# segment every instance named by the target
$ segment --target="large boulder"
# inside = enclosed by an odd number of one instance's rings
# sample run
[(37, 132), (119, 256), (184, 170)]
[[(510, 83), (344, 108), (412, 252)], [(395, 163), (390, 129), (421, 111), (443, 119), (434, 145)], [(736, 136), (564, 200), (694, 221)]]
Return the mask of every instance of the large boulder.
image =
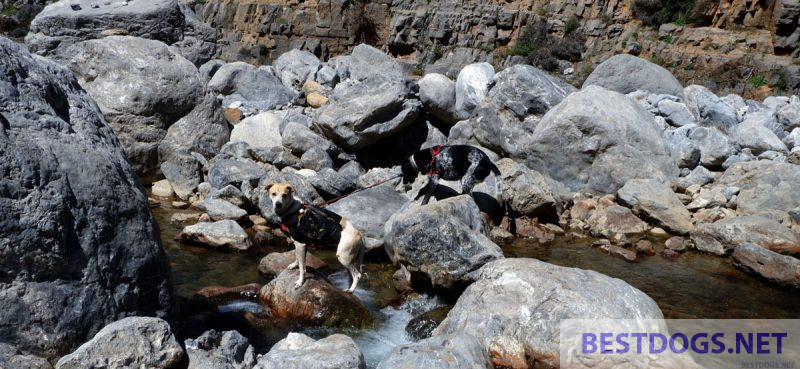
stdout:
[(631, 178), (652, 178), (669, 183), (677, 177), (678, 169), (670, 155), (670, 150), (651, 114), (634, 101), (621, 94), (595, 86), (589, 86), (581, 91), (571, 94), (546, 114), (534, 130), (527, 155), (530, 167), (563, 183), (572, 190), (605, 193), (613, 193)]
[(740, 189), (737, 199), (737, 210), (745, 214), (756, 214), (767, 211), (775, 210), (787, 212), (800, 206), (800, 191), (796, 190), (800, 187), (800, 166), (791, 164), (768, 161), (753, 161), (734, 164), (718, 179), (720, 184), (737, 187)]
[(744, 243), (752, 243), (769, 250), (785, 254), (800, 254), (800, 237), (790, 229), (778, 222), (769, 218), (760, 216), (742, 216), (720, 220), (713, 223), (705, 223), (700, 225), (690, 234), (696, 249), (717, 255), (724, 255), (731, 252), (738, 245)]
[(79, 82), (97, 102), (106, 119), (121, 143), (128, 159), (140, 176), (153, 176), (159, 167), (158, 145), (165, 136), (169, 126), (191, 111), (202, 99), (204, 90), (196, 67), (162, 42), (127, 36), (111, 36), (102, 39), (87, 41), (75, 46), (79, 49), (68, 63)]
[(236, 124), (230, 134), (230, 142), (244, 142), (248, 143), (250, 147), (265, 149), (270, 147), (281, 146), (282, 142), (280, 131), (280, 124), (284, 117), (273, 112), (264, 112), (254, 116), (248, 117)]
[(441, 74), (435, 73), (429, 73), (418, 81), (420, 99), (425, 109), (438, 119), (447, 124), (454, 124), (458, 120), (455, 113), (455, 83), (447, 77)]
[(287, 337), (274, 345), (269, 352), (260, 357), (254, 369), (270, 369), (274, 368), (291, 369), (362, 369), (366, 367), (363, 356), (355, 342), (348, 336), (341, 334), (334, 334), (318, 340), (301, 333), (289, 333)]
[(284, 85), (298, 90), (306, 80), (314, 80), (317, 71), (321, 68), (322, 64), (316, 56), (308, 51), (293, 49), (279, 56), (275, 62), (274, 66), (279, 78)]
[(438, 369), (453, 369), (468, 368), (477, 369), (482, 368), (489, 369), (496, 368), (491, 361), (486, 349), (479, 340), (470, 335), (464, 334), (432, 337), (416, 342), (395, 347), (378, 365), (376, 369), (400, 369), (415, 368)]
[(542, 115), (558, 104), (568, 95), (576, 91), (576, 88), (546, 72), (529, 65), (517, 64), (498, 73), (492, 78), (492, 86), (487, 95), (489, 100), (498, 107), (509, 111), (520, 121), (531, 115)]
[(732, 128), (739, 122), (738, 115), (735, 109), (712, 92), (705, 87), (698, 85), (686, 86), (682, 93), (685, 103), (698, 122), (703, 126), (716, 127), (725, 130)]
[[(736, 154), (736, 148), (730, 137), (719, 129), (715, 127), (699, 127), (691, 125), (683, 127), (688, 130), (688, 138), (698, 146), (700, 153), (700, 164), (709, 167), (720, 167), (729, 158)], [(679, 130), (683, 131), (683, 128)]]
[[(503, 350), (492, 350), (493, 361), (517, 362), (521, 357), (531, 368), (535, 362), (549, 366), (558, 366), (561, 346), (560, 326), (564, 319), (586, 319), (585, 332), (596, 332), (592, 324), (600, 325), (603, 319), (620, 319), (617, 324), (626, 325), (635, 331), (651, 324), (649, 319), (659, 321), (664, 318), (657, 304), (647, 295), (623, 281), (593, 271), (556, 266), (534, 259), (504, 259), (489, 263), (472, 274), (476, 281), (466, 289), (446, 318), (433, 332), (433, 337), (460, 334), (468, 334), (477, 337), (487, 349), (498, 346)], [(608, 359), (618, 364), (627, 359), (622, 355), (609, 355)], [(649, 364), (653, 365), (664, 358), (648, 358)], [(612, 362), (602, 367), (614, 367)]]
[(413, 99), (412, 92), (404, 80), (388, 78), (382, 75), (377, 75), (360, 81), (347, 81), (337, 85), (328, 103), (317, 110), (314, 121), (315, 126), (319, 128), (323, 134), (345, 149), (355, 151), (370, 145), (383, 138), (393, 135), (415, 121), (421, 109), (420, 100)]
[(346, 62), (349, 75), (351, 79), (358, 81), (364, 80), (378, 75), (388, 77), (394, 79), (401, 79), (404, 75), (403, 69), (399, 62), (382, 51), (366, 44), (360, 44), (353, 48), (351, 55), (348, 57)]
[(229, 125), (224, 118), (223, 111), (219, 102), (212, 94), (206, 94), (194, 109), (169, 127), (165, 136), (158, 146), (159, 160), (163, 163), (169, 161), (173, 155), (180, 153), (197, 153), (207, 159), (214, 157), (223, 145), (229, 141), (230, 130)]
[(259, 296), (259, 301), (275, 318), (284, 319), (306, 326), (351, 327), (367, 327), (372, 321), (370, 313), (358, 299), (352, 294), (347, 293), (334, 286), (323, 276), (307, 269), (307, 274), (303, 285), (299, 287), (294, 287), (299, 275), (298, 269), (286, 269), (261, 289)]
[(459, 73), (456, 82), (456, 86), (455, 95), (456, 99), (454, 108), (458, 119), (463, 119), (469, 118), (475, 108), (481, 103), (488, 93), (490, 83), (495, 74), (495, 70), (491, 64), (485, 62), (481, 63), (476, 63), (465, 66)]
[(656, 94), (678, 95), (682, 92), (683, 88), (679, 81), (666, 69), (656, 64), (629, 54), (618, 54), (608, 59), (596, 67), (584, 82), (583, 87), (596, 85), (624, 94), (640, 90)]
[(651, 179), (634, 179), (627, 182), (617, 193), (619, 199), (625, 204), (631, 208), (640, 216), (654, 220), (658, 225), (667, 230), (680, 235), (686, 235), (694, 228), (691, 218), (691, 214), (674, 192), (667, 186), (661, 182)]
[(162, 319), (147, 317), (129, 317), (112, 323), (103, 328), (90, 340), (82, 345), (74, 352), (59, 359), (56, 365), (56, 369), (104, 368), (130, 368), (135, 367), (159, 369), (170, 369), (183, 358), (184, 353), (182, 348), (173, 334), (168, 323)]
[(212, 368), (241, 369), (251, 369), (256, 362), (254, 349), (246, 338), (236, 331), (219, 332), (215, 330), (210, 330), (195, 339), (186, 339), (185, 346), (189, 364), (187, 369), (208, 369)]
[(477, 206), (471, 197), (463, 195), (428, 204), (424, 206), (414, 203), (392, 216), (386, 224), (385, 241), (390, 257), (404, 266), (414, 275), (419, 275), (430, 281), (430, 287), (447, 288), (472, 281), (468, 274), (486, 263), (503, 257), (502, 250), (484, 234), (484, 221)]
[(732, 255), (736, 266), (748, 272), (762, 277), (772, 282), (796, 289), (800, 288), (800, 260), (792, 256), (782, 255), (752, 243), (744, 243), (736, 246)]
[(553, 220), (558, 218), (557, 214), (559, 205), (545, 177), (540, 173), (510, 159), (504, 158), (495, 163), (500, 171), (502, 179), (501, 191), (503, 201), (515, 215), (521, 215), (533, 217), (538, 217), (542, 220)]
[(295, 101), (298, 96), (297, 92), (283, 84), (271, 68), (258, 67), (242, 62), (233, 62), (220, 67), (208, 83), (207, 88), (211, 91), (224, 96), (222, 104), (225, 108), (235, 107), (251, 115), (260, 112), (268, 111)]
[(0, 283), (0, 341), (11, 344), (26, 352), (52, 359), (67, 353), (112, 321), (131, 315), (170, 316), (173, 305), (169, 263), (162, 249), (157, 227), (150, 213), (145, 193), (96, 104), (69, 70), (49, 60), (29, 54), (24, 46), (0, 37), (0, 174), (0, 235), (0, 267), (3, 271)]
[(389, 218), (408, 203), (409, 199), (396, 191), (390, 185), (384, 185), (362, 191), (335, 202), (326, 208), (350, 220), (361, 233), (367, 248), (372, 249), (383, 246), (384, 242), (384, 227)]

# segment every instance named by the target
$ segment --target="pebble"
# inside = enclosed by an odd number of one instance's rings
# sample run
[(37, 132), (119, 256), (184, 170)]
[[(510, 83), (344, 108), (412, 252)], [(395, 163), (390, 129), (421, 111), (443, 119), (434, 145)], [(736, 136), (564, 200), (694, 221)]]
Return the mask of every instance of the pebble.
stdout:
[(172, 197), (174, 193), (172, 187), (168, 181), (165, 179), (153, 183), (151, 190), (153, 195), (158, 197), (167, 198)]
[(663, 229), (659, 227), (655, 227), (650, 230), (650, 234), (651, 234), (655, 236), (666, 236), (667, 234), (667, 232)]
[(173, 208), (178, 209), (185, 209), (189, 207), (189, 203), (181, 201), (173, 201), (171, 204)]
[(636, 243), (636, 250), (639, 252), (649, 255), (655, 255), (655, 249), (653, 245), (650, 241), (646, 240), (641, 240)]

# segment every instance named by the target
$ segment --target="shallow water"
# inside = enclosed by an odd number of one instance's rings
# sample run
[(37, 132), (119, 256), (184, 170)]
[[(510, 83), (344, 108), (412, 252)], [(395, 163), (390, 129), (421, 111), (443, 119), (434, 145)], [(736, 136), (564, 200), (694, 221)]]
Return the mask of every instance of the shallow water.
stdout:
[[(545, 245), (529, 240), (518, 240), (502, 246), (506, 257), (532, 257), (558, 265), (594, 270), (623, 280), (640, 289), (656, 301), (667, 318), (800, 318), (800, 294), (775, 287), (735, 269), (729, 259), (689, 251), (672, 260), (659, 256), (640, 256), (634, 264), (606, 254), (598, 248), (590, 247), (591, 240), (575, 240), (563, 238)], [(374, 315), (378, 323), (372, 329), (361, 331), (309, 328), (301, 331), (313, 337), (323, 337), (336, 332), (349, 334), (360, 347), (371, 369), (395, 347), (412, 341), (405, 330), (406, 324), (415, 316), (445, 304), (439, 298), (424, 296), (400, 303), (400, 297), (393, 288), (391, 278), (394, 268), (386, 263), (367, 262), (364, 266), (366, 276), (359, 285), (356, 295)], [(268, 281), (257, 273), (259, 259), (271, 251), (289, 251), (289, 246), (264, 249), (257, 252), (229, 253), (180, 244), (173, 240), (183, 226), (169, 223), (170, 214), (196, 211), (172, 209), (166, 201), (152, 210), (161, 230), (162, 241), (171, 263), (176, 290), (180, 296), (189, 297), (201, 288), (212, 285), (233, 286), (256, 282), (264, 284)], [(312, 251), (337, 271), (328, 277), (339, 288), (347, 287), (347, 275), (338, 263), (332, 251)], [(251, 301), (232, 301), (219, 306), (220, 312), (263, 312), (259, 304)], [(277, 331), (273, 330), (265, 334), (275, 336)], [(659, 252), (664, 246), (656, 241)]]

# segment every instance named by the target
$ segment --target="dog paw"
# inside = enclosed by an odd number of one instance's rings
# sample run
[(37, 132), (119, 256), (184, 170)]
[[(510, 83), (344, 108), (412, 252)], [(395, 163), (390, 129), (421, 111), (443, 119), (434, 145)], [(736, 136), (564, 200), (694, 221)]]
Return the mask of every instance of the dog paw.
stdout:
[(294, 288), (297, 289), (301, 287), (303, 285), (304, 281), (303, 280), (299, 280), (294, 284)]
[(298, 267), (298, 263), (296, 261), (294, 262), (293, 262), (286, 267), (286, 269), (296, 269)]
[(355, 291), (349, 288), (347, 289), (345, 289), (342, 291), (348, 294), (351, 294)]

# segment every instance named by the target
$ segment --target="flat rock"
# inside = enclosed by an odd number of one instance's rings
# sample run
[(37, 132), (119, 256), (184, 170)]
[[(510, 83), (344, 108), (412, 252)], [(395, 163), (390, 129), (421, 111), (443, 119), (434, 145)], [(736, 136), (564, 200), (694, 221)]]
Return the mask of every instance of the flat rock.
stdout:
[(793, 288), (800, 288), (800, 260), (794, 257), (780, 254), (752, 243), (742, 243), (735, 247), (732, 255), (736, 266), (746, 271), (746, 272), (760, 276), (774, 283)]
[(254, 369), (270, 369), (274, 368), (297, 369), (366, 369), (364, 358), (355, 342), (348, 336), (341, 334), (333, 334), (322, 339), (316, 340), (301, 333), (292, 332), (284, 339), (274, 345), (269, 352), (260, 357)]
[(273, 112), (264, 112), (244, 119), (235, 125), (230, 135), (230, 142), (245, 142), (249, 144), (251, 148), (259, 148), (263, 149), (277, 146), (281, 146), (282, 141), (280, 131), (280, 124), (284, 117)]
[(207, 198), (196, 205), (196, 207), (206, 212), (213, 221), (224, 220), (239, 220), (243, 218), (247, 215), (246, 211), (227, 201), (213, 198)]
[[(283, 252), (274, 252), (267, 255), (260, 260), (258, 267), (258, 273), (270, 279), (277, 276), (296, 260), (296, 252), (293, 250)], [(306, 264), (307, 268), (312, 268), (318, 271), (324, 272), (328, 269), (328, 265), (323, 261), (311, 253), (307, 253), (306, 258)]]
[(791, 230), (778, 222), (762, 216), (742, 216), (731, 218), (723, 219), (713, 223), (700, 224), (691, 234), (691, 238), (698, 250), (718, 255), (723, 255), (729, 253), (738, 245), (744, 243), (752, 243), (773, 251), (785, 254), (798, 254), (800, 250), (800, 238)]
[(178, 239), (184, 242), (198, 243), (213, 248), (218, 248), (243, 251), (250, 248), (251, 243), (246, 232), (234, 220), (222, 220), (214, 222), (203, 222), (185, 227), (179, 235)]
[(653, 220), (664, 229), (682, 235), (688, 234), (694, 227), (691, 220), (691, 214), (673, 191), (663, 183), (656, 180), (646, 179), (634, 179), (627, 182), (617, 193), (619, 199), (641, 216)]

